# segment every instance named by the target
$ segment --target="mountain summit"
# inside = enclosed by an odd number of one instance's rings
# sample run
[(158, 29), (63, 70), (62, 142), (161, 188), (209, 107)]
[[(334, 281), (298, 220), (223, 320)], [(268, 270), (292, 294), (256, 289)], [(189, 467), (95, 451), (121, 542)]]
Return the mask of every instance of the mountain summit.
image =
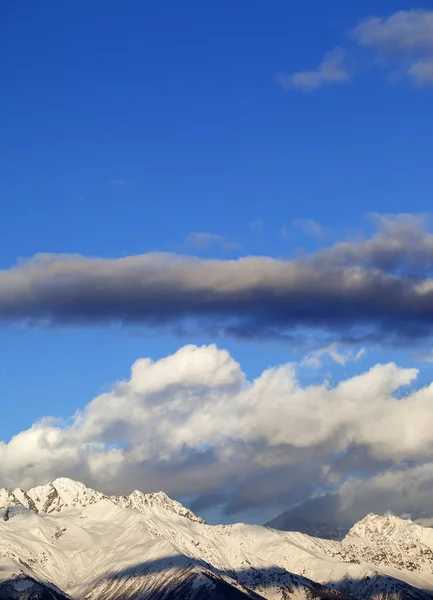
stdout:
[(169, 511), (197, 522), (204, 523), (204, 520), (178, 502), (169, 498), (164, 492), (145, 494), (137, 490), (126, 496), (108, 496), (98, 491), (86, 487), (83, 483), (66, 478), (58, 478), (47, 484), (24, 491), (19, 488), (12, 490), (5, 488), (0, 488), (0, 507), (11, 506), (20, 506), (40, 512), (48, 513), (59, 512), (64, 510), (85, 508), (97, 502), (107, 502), (123, 508), (132, 508), (142, 511), (145, 507)]
[(395, 517), (368, 516), (353, 527), (341, 542), (316, 538), (301, 533), (276, 531), (270, 528), (243, 524), (210, 526), (199, 517), (162, 492), (147, 494), (135, 491), (125, 496), (108, 496), (69, 479), (61, 478), (29, 490), (0, 490), (0, 599), (25, 600), (289, 600), (339, 599), (344, 600), (433, 600), (433, 531)]

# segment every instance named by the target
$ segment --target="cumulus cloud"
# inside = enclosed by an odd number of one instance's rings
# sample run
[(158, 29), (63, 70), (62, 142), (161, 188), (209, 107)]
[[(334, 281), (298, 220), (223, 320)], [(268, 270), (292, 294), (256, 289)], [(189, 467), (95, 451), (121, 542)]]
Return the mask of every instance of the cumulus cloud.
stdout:
[(281, 73), (277, 75), (277, 81), (284, 90), (295, 88), (304, 91), (313, 91), (325, 85), (345, 82), (350, 79), (350, 75), (343, 65), (345, 53), (342, 49), (337, 48), (326, 54), (323, 60), (315, 70), (297, 72), (291, 75)]
[(161, 489), (174, 496), (194, 496), (196, 506), (222, 505), (228, 515), (255, 508), (309, 502), (321, 493), (332, 494), (336, 518), (349, 518), (369, 510), (375, 497), (377, 509), (422, 513), (426, 507), (424, 490), (433, 485), (431, 415), (433, 404), (433, 385), (414, 391), (411, 387), (419, 373), (414, 369), (400, 368), (394, 364), (377, 365), (360, 375), (343, 380), (336, 384), (302, 385), (297, 376), (299, 365), (287, 364), (267, 369), (255, 380), (247, 380), (240, 366), (227, 352), (213, 345), (200, 347), (188, 345), (172, 355), (154, 362), (148, 358), (140, 359), (132, 366), (130, 379), (116, 383), (111, 390), (95, 398), (68, 423), (47, 417), (0, 445), (0, 482), (11, 487), (35, 485), (60, 475), (75, 477), (107, 492), (121, 493), (140, 486), (145, 492)]
[(418, 85), (433, 84), (433, 10), (415, 10), (399, 11), (386, 18), (371, 18), (359, 24), (353, 31), (354, 38), (362, 46), (374, 47), (385, 57), (402, 61), (403, 68), (408, 76)]
[(377, 231), (369, 238), (338, 243), (301, 258), (285, 260), (262, 256), (247, 256), (234, 260), (212, 260), (172, 254), (153, 253), (116, 259), (89, 258), (75, 255), (39, 255), (10, 269), (0, 271), (0, 321), (25, 323), (34, 326), (85, 325), (99, 323), (138, 324), (148, 329), (238, 336), (244, 338), (285, 338), (295, 340), (300, 331), (315, 330), (317, 343), (325, 347), (327, 336), (346, 343), (360, 343), (364, 341), (403, 342), (431, 336), (433, 332), (433, 235), (425, 230), (422, 219), (409, 215), (377, 218)]
[(377, 47), (383, 52), (389, 54), (413, 53), (418, 51), (433, 50), (433, 10), (414, 10), (400, 11), (385, 18), (376, 17), (363, 21), (353, 30), (353, 34), (360, 45)]
[[(417, 85), (433, 84), (433, 10), (412, 9), (406, 11), (402, 10), (385, 17), (372, 17), (361, 22), (351, 30), (350, 37), (355, 43), (355, 47), (351, 48), (334, 50), (326, 55), (318, 69), (311, 71), (300, 72), (289, 75), (278, 75), (277, 80), (284, 89), (299, 89), (303, 91), (315, 90), (325, 84), (339, 83), (351, 79), (351, 75), (343, 66), (343, 59), (350, 54), (356, 56), (362, 48), (369, 48), (375, 51), (376, 57), (381, 59), (381, 64), (386, 66), (391, 74), (402, 72)], [(359, 56), (356, 62), (361, 62)]]

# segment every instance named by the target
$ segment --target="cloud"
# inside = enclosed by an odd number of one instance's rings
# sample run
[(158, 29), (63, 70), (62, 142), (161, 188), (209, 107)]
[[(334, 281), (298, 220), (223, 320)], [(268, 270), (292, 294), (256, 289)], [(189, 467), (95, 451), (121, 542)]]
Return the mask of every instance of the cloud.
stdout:
[(374, 50), (378, 55), (372, 61), (386, 67), (390, 74), (389, 79), (395, 79), (395, 75), (402, 72), (415, 84), (419, 86), (433, 84), (433, 10), (412, 9), (414, 10), (400, 11), (385, 17), (372, 17), (361, 22), (350, 31), (350, 37), (355, 43), (355, 47), (337, 48), (327, 54), (318, 69), (311, 71), (299, 72), (291, 75), (281, 74), (277, 76), (278, 83), (285, 89), (298, 89), (302, 91), (310, 91), (318, 89), (323, 85), (343, 82), (352, 79), (351, 75), (343, 65), (343, 61), (348, 57), (354, 56), (359, 64), (363, 56), (356, 58), (361, 49), (369, 48)]
[(323, 348), (330, 340), (346, 343), (413, 343), (431, 337), (433, 333), (433, 235), (425, 230), (423, 220), (410, 215), (377, 218), (377, 231), (368, 239), (341, 242), (300, 258), (285, 260), (262, 256), (247, 256), (233, 260), (215, 260), (171, 254), (153, 253), (116, 259), (88, 258), (76, 255), (38, 255), (10, 269), (0, 270), (0, 320), (4, 322), (21, 322), (30, 326), (53, 327), (118, 323), (144, 327), (146, 331), (210, 334), (260, 339), (278, 338), (296, 341), (300, 332), (305, 340), (305, 329), (314, 331), (317, 345)]
[(118, 179), (111, 179), (110, 184), (112, 185), (125, 186), (130, 185), (130, 182), (126, 180)]
[(266, 243), (265, 228), (264, 223), (259, 217), (249, 222), (249, 229), (253, 234), (256, 240), (262, 248), (265, 248), (267, 244)]
[(354, 37), (359, 45), (373, 47), (377, 49), (384, 58), (402, 61), (403, 69), (416, 85), (427, 85), (433, 83), (433, 10), (408, 10), (395, 13), (386, 18), (371, 18), (359, 24), (352, 32)]
[(286, 529), (301, 529), (308, 532), (309, 528), (323, 527), (324, 532), (338, 535), (338, 531), (346, 529), (369, 513), (384, 514), (391, 513), (404, 518), (408, 518), (430, 527), (432, 523), (431, 496), (433, 487), (433, 462), (426, 462), (415, 466), (401, 465), (391, 466), (370, 477), (359, 477), (349, 476), (336, 491), (328, 491), (317, 494), (297, 504), (275, 518), (270, 526)]
[(257, 218), (249, 222), (249, 227), (252, 232), (255, 232), (260, 234), (262, 233), (264, 228), (264, 224), (262, 220), (259, 218)]
[(300, 230), (306, 235), (310, 237), (315, 238), (322, 239), (325, 235), (325, 230), (320, 224), (315, 221), (311, 219), (295, 219), (293, 222), (294, 227)]
[(427, 462), (415, 466), (401, 465), (391, 467), (369, 478), (361, 477), (348, 477), (337, 491), (324, 493), (300, 503), (286, 513), (278, 517), (279, 525), (295, 527), (301, 523), (320, 524), (326, 523), (328, 528), (349, 527), (369, 513), (384, 514), (390, 513), (431, 526), (432, 521), (431, 498), (433, 487), (433, 462)]
[(386, 54), (410, 54), (421, 51), (433, 50), (433, 11), (425, 10), (410, 10), (397, 12), (386, 18), (375, 17), (362, 22), (353, 30), (353, 34), (358, 43), (363, 46), (370, 46), (375, 47)]
[(277, 81), (284, 90), (297, 89), (306, 92), (316, 90), (325, 85), (345, 82), (350, 80), (350, 75), (344, 67), (343, 62), (345, 57), (345, 53), (341, 48), (337, 48), (326, 54), (323, 60), (316, 70), (297, 72), (291, 75), (283, 74), (277, 74)]
[(279, 233), (281, 237), (290, 239), (290, 238), (294, 237), (294, 233), (300, 233), (308, 237), (318, 239), (322, 239), (326, 236), (325, 230), (319, 223), (312, 219), (293, 219), (290, 229), (286, 223), (281, 227)]
[(314, 368), (320, 368), (322, 365), (322, 359), (327, 356), (328, 356), (335, 362), (342, 366), (351, 361), (357, 361), (365, 355), (365, 350), (363, 347), (356, 353), (351, 350), (340, 350), (337, 343), (333, 343), (325, 347), (315, 350), (303, 359), (302, 364)]
[(206, 232), (192, 232), (187, 238), (185, 242), (185, 246), (201, 249), (216, 245), (227, 251), (232, 251), (242, 249), (242, 244), (228, 240), (225, 236)]
[(432, 462), (433, 440), (429, 419), (433, 406), (433, 384), (417, 390), (411, 389), (418, 375), (417, 370), (397, 367), (394, 363), (375, 366), (361, 374), (335, 384), (302, 385), (296, 375), (300, 365), (286, 364), (267, 369), (255, 380), (247, 380), (240, 366), (227, 351), (211, 346), (188, 345), (169, 356), (154, 362), (148, 358), (139, 359), (132, 365), (130, 379), (116, 383), (111, 390), (96, 397), (66, 422), (47, 417), (16, 435), (8, 442), (0, 442), (0, 483), (11, 487), (36, 485), (60, 475), (78, 478), (109, 493), (123, 493), (137, 487), (147, 491), (163, 489), (172, 496), (195, 498), (195, 506), (222, 506), (227, 515), (264, 507), (308, 503), (321, 494), (331, 494), (334, 499), (330, 504), (336, 519), (349, 520), (372, 510), (431, 515)]
[(433, 56), (425, 59), (417, 61), (410, 65), (408, 69), (408, 73), (413, 79), (416, 84), (420, 85), (424, 85), (433, 84)]
[(415, 357), (416, 358), (419, 360), (427, 362), (433, 362), (433, 349), (431, 349), (427, 352), (425, 352), (417, 353)]

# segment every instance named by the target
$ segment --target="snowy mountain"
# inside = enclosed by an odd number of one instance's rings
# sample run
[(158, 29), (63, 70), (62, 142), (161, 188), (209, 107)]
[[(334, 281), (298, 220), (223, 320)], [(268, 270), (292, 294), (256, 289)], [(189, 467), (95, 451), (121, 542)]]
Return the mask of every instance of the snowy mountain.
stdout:
[(370, 514), (353, 526), (343, 540), (342, 551), (344, 558), (365, 560), (377, 566), (390, 567), (414, 573), (426, 578), (426, 583), (431, 578), (433, 566), (433, 529), (420, 526), (409, 520), (404, 520), (391, 515), (386, 517)]
[(45, 485), (32, 488), (27, 492), (18, 488), (11, 491), (5, 488), (0, 489), (0, 507), (11, 506), (22, 506), (26, 508), (47, 513), (59, 512), (65, 509), (74, 508), (84, 508), (97, 502), (113, 503), (120, 507), (137, 509), (142, 512), (146, 508), (158, 507), (198, 522), (204, 523), (204, 520), (193, 513), (178, 502), (171, 499), (164, 493), (145, 494), (136, 490), (128, 496), (108, 496), (87, 487), (83, 483), (64, 478), (59, 478)]
[(341, 542), (316, 538), (301, 533), (277, 531), (270, 528), (243, 524), (210, 526), (199, 517), (161, 492), (154, 494), (143, 494), (137, 491), (127, 496), (107, 496), (70, 479), (57, 479), (48, 484), (27, 491), (0, 489), (0, 597), (23, 600), (159, 600), (248, 600), (312, 600), (317, 599), (364, 600), (424, 600), (433, 598), (433, 530), (393, 517), (370, 515), (355, 525)]

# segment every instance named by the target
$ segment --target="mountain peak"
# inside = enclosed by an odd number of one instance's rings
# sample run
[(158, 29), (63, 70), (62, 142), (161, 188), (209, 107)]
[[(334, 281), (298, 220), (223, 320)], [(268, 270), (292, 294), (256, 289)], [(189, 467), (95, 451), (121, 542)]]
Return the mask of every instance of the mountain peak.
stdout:
[(66, 491), (77, 492), (83, 492), (89, 489), (86, 485), (81, 482), (68, 478), (63, 477), (59, 477), (50, 482), (54, 487), (62, 489)]
[(22, 506), (33, 511), (49, 513), (58, 512), (67, 509), (74, 509), (83, 508), (101, 501), (112, 503), (122, 508), (128, 508), (144, 512), (151, 510), (164, 510), (203, 524), (204, 520), (178, 502), (170, 498), (162, 491), (145, 494), (137, 489), (128, 496), (107, 496), (100, 492), (88, 487), (81, 482), (63, 477), (59, 477), (44, 485), (34, 487), (27, 491), (17, 488), (12, 491), (6, 488), (0, 488), (0, 509), (12, 506)]
[(44, 485), (32, 488), (26, 492), (22, 492), (33, 502), (34, 506), (28, 506), (20, 499), (21, 503), (28, 508), (35, 508), (36, 510), (49, 513), (69, 508), (83, 508), (105, 498), (103, 494), (85, 486), (83, 483), (67, 478), (58, 478)]
[(378, 538), (385, 537), (389, 539), (398, 535), (403, 531), (416, 526), (411, 520), (401, 518), (391, 514), (381, 515), (370, 513), (352, 526), (345, 539), (352, 539), (357, 538), (366, 541), (373, 539), (377, 541)]
[[(134, 508), (142, 512), (146, 509), (162, 509), (171, 512), (195, 522), (204, 523), (205, 521), (180, 503), (170, 498), (165, 492), (161, 491), (153, 493), (145, 493), (136, 490), (128, 496), (126, 502), (123, 498), (122, 505), (127, 507)], [(110, 498), (117, 504), (119, 499), (115, 496)]]

